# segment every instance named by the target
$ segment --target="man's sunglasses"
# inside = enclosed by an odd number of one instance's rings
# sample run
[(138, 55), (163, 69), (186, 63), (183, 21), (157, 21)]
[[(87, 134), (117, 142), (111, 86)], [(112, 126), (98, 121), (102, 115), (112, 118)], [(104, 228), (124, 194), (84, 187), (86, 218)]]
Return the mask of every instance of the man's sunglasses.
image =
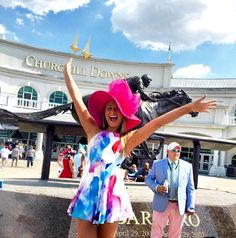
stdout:
[(178, 153), (182, 151), (179, 149), (177, 149), (173, 148), (175, 149), (170, 150), (175, 153), (178, 152)]

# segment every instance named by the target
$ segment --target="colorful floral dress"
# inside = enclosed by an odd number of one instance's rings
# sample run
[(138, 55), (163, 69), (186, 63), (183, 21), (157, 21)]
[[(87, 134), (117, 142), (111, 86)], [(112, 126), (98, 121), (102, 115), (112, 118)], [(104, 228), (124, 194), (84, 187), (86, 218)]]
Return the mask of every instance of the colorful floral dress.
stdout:
[(120, 166), (124, 158), (121, 154), (121, 141), (118, 133), (104, 131), (95, 135), (90, 142), (88, 146), (87, 164), (77, 192), (68, 209), (68, 213), (74, 218), (80, 219), (92, 222), (94, 224), (102, 224), (105, 222), (113, 223), (112, 222), (124, 220), (133, 218), (133, 212), (123, 180), (120, 171)]

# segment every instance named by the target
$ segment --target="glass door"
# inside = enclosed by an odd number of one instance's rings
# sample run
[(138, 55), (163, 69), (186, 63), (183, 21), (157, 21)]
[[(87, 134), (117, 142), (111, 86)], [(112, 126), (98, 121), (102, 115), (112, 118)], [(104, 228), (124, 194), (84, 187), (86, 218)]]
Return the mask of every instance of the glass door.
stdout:
[(212, 165), (213, 157), (213, 155), (211, 154), (207, 154), (201, 153), (200, 155), (199, 168), (199, 172), (201, 172), (208, 173)]

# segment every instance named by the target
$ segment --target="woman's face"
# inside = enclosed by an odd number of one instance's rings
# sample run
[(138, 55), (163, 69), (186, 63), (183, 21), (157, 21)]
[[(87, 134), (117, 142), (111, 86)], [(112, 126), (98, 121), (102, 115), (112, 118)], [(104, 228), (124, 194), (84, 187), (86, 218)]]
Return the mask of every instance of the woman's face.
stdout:
[(106, 107), (105, 108), (105, 118), (107, 122), (108, 126), (108, 128), (107, 129), (111, 131), (117, 131), (120, 127), (122, 123), (123, 118), (124, 118), (117, 105), (114, 101), (107, 103)]

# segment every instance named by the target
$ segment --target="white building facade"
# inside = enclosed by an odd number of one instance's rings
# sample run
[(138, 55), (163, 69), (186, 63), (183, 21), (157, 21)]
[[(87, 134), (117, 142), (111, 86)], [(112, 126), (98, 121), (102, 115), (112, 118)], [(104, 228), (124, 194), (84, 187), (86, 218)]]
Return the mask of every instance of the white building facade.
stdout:
[[(236, 140), (236, 79), (173, 79), (172, 74), (174, 65), (170, 62), (159, 64), (137, 63), (92, 58), (88, 59), (72, 54), (52, 51), (45, 49), (41, 49), (25, 45), (4, 40), (0, 40), (0, 107), (13, 112), (30, 112), (44, 110), (57, 105), (65, 104), (70, 102), (70, 97), (66, 88), (63, 77), (63, 70), (65, 62), (73, 56), (72, 73), (83, 95), (89, 94), (99, 89), (106, 90), (109, 82), (117, 78), (125, 78), (136, 75), (140, 76), (147, 73), (152, 80), (151, 85), (146, 90), (146, 94), (155, 91), (168, 91), (172, 89), (183, 89), (193, 100), (207, 93), (208, 99), (216, 99), (218, 102), (217, 108), (209, 113), (200, 114), (195, 119), (187, 115), (168, 125), (160, 129), (162, 131), (183, 134), (195, 135)], [(218, 151), (207, 148), (203, 148), (201, 152), (201, 158), (199, 166), (200, 171), (214, 175), (224, 176), (224, 166), (236, 161), (236, 148), (226, 151)], [(74, 121), (69, 112), (49, 119), (53, 120)], [(41, 154), (43, 139), (43, 135), (38, 133), (35, 139), (38, 153)], [(192, 148), (185, 148), (184, 153), (186, 158), (191, 157)]]

